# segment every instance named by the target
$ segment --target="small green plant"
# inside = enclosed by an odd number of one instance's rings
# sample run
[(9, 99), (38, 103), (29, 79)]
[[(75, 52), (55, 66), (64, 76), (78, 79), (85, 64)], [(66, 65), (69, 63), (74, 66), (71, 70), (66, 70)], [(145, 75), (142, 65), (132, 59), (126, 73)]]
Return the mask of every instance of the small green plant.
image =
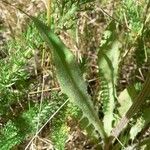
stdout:
[[(121, 2), (118, 15), (118, 9), (111, 18), (104, 32), (98, 47), (95, 48), (92, 52), (96, 53), (96, 64), (98, 77), (99, 87), (98, 97), (100, 105), (96, 107), (98, 111), (96, 110), (90, 94), (88, 92), (88, 85), (83, 77), (83, 73), (89, 74), (85, 69), (81, 70), (80, 66), (86, 65), (79, 62), (75, 55), (61, 39), (56, 33), (66, 30), (72, 35), (77, 34), (75, 29), (80, 9), (85, 10), (90, 8), (91, 1), (56, 1), (51, 4), (51, 14), (48, 20), (51, 24), (46, 25), (38, 18), (26, 14), (34, 24), (31, 25), (24, 36), (20, 41), (10, 44), (7, 52), (9, 57), (1, 60), (0, 69), (0, 96), (0, 117), (4, 118), (3, 125), (0, 131), (0, 145), (2, 150), (8, 150), (26, 140), (30, 136), (34, 135), (27, 145), (25, 149), (27, 149), (36, 137), (51, 119), (49, 136), (56, 149), (65, 149), (65, 143), (68, 137), (69, 129), (67, 122), (68, 117), (74, 118), (84, 125), (83, 129), (85, 129), (89, 132), (88, 136), (97, 138), (99, 149), (109, 150), (124, 149), (150, 149), (149, 137), (145, 137), (145, 133), (149, 132), (149, 128), (150, 120), (148, 115), (150, 112), (149, 106), (150, 90), (150, 71), (146, 70), (142, 75), (142, 81), (137, 79), (127, 84), (126, 87), (120, 88), (120, 84), (122, 69), (126, 60), (131, 56), (130, 60), (135, 57), (135, 62), (137, 66), (135, 73), (137, 75), (138, 70), (142, 70), (142, 62), (149, 65), (150, 57), (148, 36), (149, 30), (149, 15), (142, 15), (144, 12), (141, 6), (146, 6), (148, 13), (149, 3), (140, 5), (134, 1), (129, 0)], [(46, 51), (44, 49), (44, 57), (49, 51), (52, 55), (52, 59), (55, 69), (54, 69), (62, 94), (57, 91), (51, 93), (50, 100), (42, 97), (44, 92), (43, 87), (40, 102), (29, 101), (26, 95), (30, 86), (27, 81), (30, 79), (31, 75), (26, 68), (28, 59), (33, 57), (36, 48), (41, 47), (42, 51), (45, 44), (47, 44)], [(91, 22), (85, 20), (83, 28), (88, 26)], [(83, 29), (82, 31), (89, 32), (84, 35), (95, 36), (89, 31)], [(21, 102), (24, 108), (16, 109)], [(42, 67), (44, 67), (44, 58), (42, 55)], [(42, 78), (45, 70), (43, 68)], [(80, 60), (82, 61), (82, 52)], [(115, 20), (113, 17), (119, 18)], [(33, 39), (36, 35), (36, 40)], [(29, 81), (34, 84), (34, 81)], [(37, 70), (36, 75), (39, 74)], [(88, 18), (88, 15), (84, 15)], [(73, 37), (73, 40), (77, 39)], [(84, 62), (88, 63), (88, 60)]]
[[(136, 98), (134, 102), (129, 109), (126, 114), (121, 120), (118, 126), (112, 130), (111, 135), (110, 133), (112, 126), (113, 113), (114, 105), (114, 101), (116, 94), (115, 90), (116, 76), (118, 71), (119, 59), (119, 55), (120, 43), (116, 39), (114, 34), (114, 30), (115, 24), (110, 25), (110, 28), (106, 36), (106, 43), (104, 43), (104, 46), (102, 45), (106, 51), (100, 50), (99, 59), (99, 66), (103, 68), (100, 71), (109, 85), (105, 87), (110, 91), (110, 98), (108, 94), (108, 97), (109, 102), (107, 101), (104, 102), (106, 108), (104, 110), (104, 116), (107, 118), (103, 121), (106, 122), (106, 127), (108, 134), (106, 134), (102, 124), (95, 113), (94, 107), (86, 94), (86, 91), (83, 90), (86, 89), (82, 79), (80, 77), (80, 72), (74, 57), (57, 37), (55, 34), (50, 31), (48, 33), (48, 28), (38, 20), (33, 17), (31, 17), (45, 41), (46, 41), (53, 50), (54, 61), (57, 71), (57, 77), (63, 92), (68, 96), (70, 100), (74, 102), (83, 112), (83, 118), (85, 117), (89, 120), (89, 124), (94, 126), (95, 130), (99, 132), (101, 137), (104, 141), (104, 145), (106, 145), (106, 150), (112, 143), (112, 137), (117, 138), (125, 125), (129, 122), (130, 118), (137, 112), (138, 108), (140, 108), (142, 103), (149, 94), (149, 90), (150, 82), (148, 77), (140, 94)], [(109, 134), (111, 140), (107, 144)], [(111, 50), (107, 50), (108, 47)], [(107, 95), (104, 95), (105, 99)], [(114, 55), (114, 50), (115, 52), (116, 55)]]

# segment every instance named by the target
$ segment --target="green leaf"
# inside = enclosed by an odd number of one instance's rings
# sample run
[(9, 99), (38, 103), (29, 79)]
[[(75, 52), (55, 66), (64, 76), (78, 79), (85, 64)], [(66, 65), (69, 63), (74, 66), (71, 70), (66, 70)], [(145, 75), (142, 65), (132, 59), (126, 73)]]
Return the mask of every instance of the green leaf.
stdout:
[(83, 118), (85, 117), (89, 119), (89, 124), (92, 124), (95, 128), (100, 134), (103, 140), (107, 137), (103, 129), (103, 127), (102, 123), (99, 119), (98, 115), (95, 111), (93, 104), (87, 92), (87, 87), (82, 77), (82, 75), (74, 55), (72, 53), (64, 44), (58, 37), (58, 36), (51, 31), (50, 31), (48, 27), (35, 17), (31, 17), (37, 28), (41, 34), (44, 40), (47, 42), (53, 53), (53, 58), (56, 68), (56, 72), (59, 83), (62, 90), (69, 98), (73, 103), (74, 103), (82, 110), (83, 114)]
[(20, 134), (19, 135), (19, 131), (15, 125), (10, 119), (5, 126), (1, 131), (0, 140), (0, 144), (1, 150), (10, 150), (12, 147), (21, 142), (22, 139), (23, 141), (24, 136)]
[(100, 94), (101, 99), (103, 106), (104, 118), (103, 123), (104, 121), (104, 127), (108, 135), (111, 131), (112, 127), (112, 123), (114, 119), (113, 114), (115, 104), (115, 100), (116, 94), (115, 85), (117, 81), (118, 72), (119, 60), (121, 44), (118, 39), (116, 29), (116, 24), (113, 20), (104, 32), (104, 36), (98, 53), (98, 62), (100, 75), (102, 84)]
[(144, 126), (144, 121), (142, 117), (141, 116), (138, 120), (137, 118), (137, 121), (135, 125), (133, 125), (130, 131), (130, 137), (133, 141), (134, 140), (137, 134), (141, 131)]
[(120, 115), (123, 116), (125, 114), (132, 104), (132, 102), (137, 94), (137, 92), (134, 85), (131, 85), (129, 86), (121, 92), (119, 96), (118, 97), (118, 101), (120, 105), (120, 107), (118, 109)]
[(150, 111), (149, 106), (148, 108), (144, 108), (143, 113), (142, 111), (142, 116), (139, 118), (137, 120), (135, 125), (133, 125), (130, 131), (130, 137), (133, 141), (134, 139), (137, 135), (140, 131), (141, 133), (141, 131), (145, 125), (146, 127), (150, 122), (150, 116), (149, 118)]

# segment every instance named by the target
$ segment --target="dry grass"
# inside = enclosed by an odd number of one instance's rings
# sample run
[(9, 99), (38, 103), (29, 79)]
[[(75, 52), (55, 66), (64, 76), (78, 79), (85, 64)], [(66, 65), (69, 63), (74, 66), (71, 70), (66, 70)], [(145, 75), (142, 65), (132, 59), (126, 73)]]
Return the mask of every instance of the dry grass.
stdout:
[[(27, 16), (18, 10), (10, 6), (3, 2), (1, 2), (0, 5), (0, 18), (3, 22), (3, 24), (6, 28), (6, 30), (3, 34), (4, 37), (16, 37), (21, 34), (24, 30), (27, 24), (28, 20), (27, 21)], [(44, 1), (39, 0), (35, 1), (27, 0), (9, 0), (7, 1), (16, 7), (18, 7), (28, 13), (35, 16), (41, 12), (45, 11), (45, 6), (43, 2)]]

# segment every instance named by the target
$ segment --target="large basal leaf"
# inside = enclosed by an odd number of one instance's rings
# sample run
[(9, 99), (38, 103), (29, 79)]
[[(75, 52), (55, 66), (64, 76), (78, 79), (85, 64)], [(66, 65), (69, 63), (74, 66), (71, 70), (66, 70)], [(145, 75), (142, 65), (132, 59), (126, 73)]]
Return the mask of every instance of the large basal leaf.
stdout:
[(78, 65), (74, 56), (70, 50), (66, 47), (58, 37), (58, 36), (51, 31), (50, 31), (48, 27), (36, 18), (32, 17), (31, 18), (34, 22), (37, 28), (41, 34), (44, 40), (47, 42), (51, 49), (53, 53), (53, 58), (56, 68), (56, 72), (59, 83), (62, 90), (69, 98), (72, 102), (76, 104), (82, 111), (83, 113), (83, 117), (84, 117), (88, 118), (89, 124), (90, 125), (91, 123), (100, 134), (103, 139), (105, 139), (106, 135), (103, 129), (102, 123), (99, 119), (89, 95), (87, 93), (87, 87), (82, 77), (82, 75)]
[(114, 119), (113, 114), (115, 103), (115, 95), (116, 93), (115, 88), (115, 84), (117, 80), (118, 70), (119, 60), (121, 43), (119, 42), (116, 31), (116, 25), (114, 21), (112, 21), (109, 25), (104, 33), (104, 35), (98, 54), (98, 61), (99, 69), (101, 80), (101, 88), (100, 95), (101, 101), (103, 105), (104, 118), (103, 123), (104, 121), (104, 127), (108, 135), (109, 134), (110, 134), (112, 128), (112, 124), (113, 120)]

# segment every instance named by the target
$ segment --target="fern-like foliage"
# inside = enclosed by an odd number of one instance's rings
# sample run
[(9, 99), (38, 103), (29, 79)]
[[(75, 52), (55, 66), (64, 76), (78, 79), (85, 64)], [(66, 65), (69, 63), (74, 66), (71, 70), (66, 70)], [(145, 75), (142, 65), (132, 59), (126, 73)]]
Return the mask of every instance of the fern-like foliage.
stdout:
[(51, 139), (53, 143), (57, 150), (58, 149), (64, 149), (65, 147), (66, 141), (68, 137), (70, 130), (70, 126), (68, 126), (68, 118), (72, 118), (75, 119), (79, 118), (80, 114), (81, 114), (79, 109), (71, 103), (69, 103), (63, 107), (59, 112), (55, 118), (53, 120), (51, 124), (52, 128), (51, 130), (50, 139)]
[(37, 129), (37, 124), (39, 121), (39, 127), (41, 127), (43, 123), (45, 123), (52, 114), (63, 104), (66, 99), (64, 96), (58, 96), (58, 93), (52, 93), (52, 100), (53, 101), (49, 102), (45, 100), (43, 103), (42, 108), (40, 114), (39, 111), (39, 104), (37, 105), (33, 105), (29, 108), (30, 109), (25, 111), (19, 116), (15, 118), (11, 118), (0, 131), (0, 145), (2, 150), (9, 150), (13, 148), (14, 146), (19, 144), (25, 140), (28, 137), (35, 133)]
[[(24, 94), (25, 96), (25, 89), (27, 86), (26, 80), (30, 77), (29, 76), (27, 72), (26, 72), (24, 68), (26, 63), (26, 56), (28, 55), (24, 49), (22, 51), (21, 49), (21, 45), (17, 47), (17, 46), (14, 45), (18, 43), (10, 43), (9, 41), (8, 49), (9, 51), (8, 55), (9, 57), (0, 60), (0, 95), (1, 93), (0, 102), (0, 115), (6, 114), (6, 110), (10, 111), (9, 110), (10, 105), (19, 101), (21, 101), (21, 98)], [(16, 47), (17, 49), (14, 53), (13, 51)]]

